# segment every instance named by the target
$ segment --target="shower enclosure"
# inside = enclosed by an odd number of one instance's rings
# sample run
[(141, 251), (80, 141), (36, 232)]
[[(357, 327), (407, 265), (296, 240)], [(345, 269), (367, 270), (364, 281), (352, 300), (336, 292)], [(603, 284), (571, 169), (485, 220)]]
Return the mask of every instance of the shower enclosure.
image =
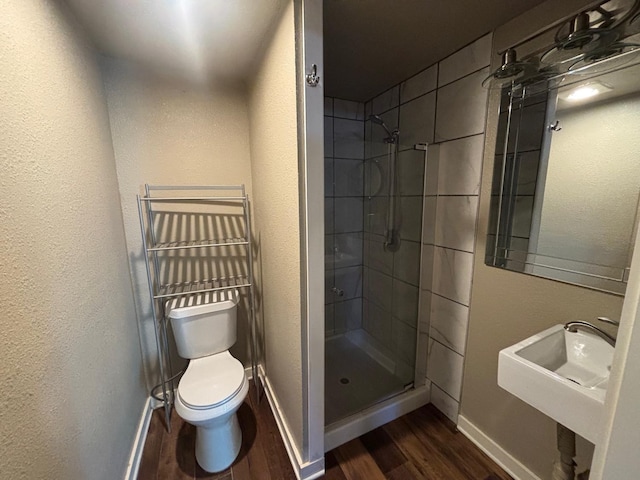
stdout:
[(386, 109), (375, 102), (361, 103), (325, 97), (325, 312), (325, 422), (328, 430), (349, 424), (351, 419), (419, 386), (413, 379), (424, 377), (424, 365), (416, 365), (417, 333), (419, 304), (423, 193), (425, 148), (404, 144), (397, 106)]

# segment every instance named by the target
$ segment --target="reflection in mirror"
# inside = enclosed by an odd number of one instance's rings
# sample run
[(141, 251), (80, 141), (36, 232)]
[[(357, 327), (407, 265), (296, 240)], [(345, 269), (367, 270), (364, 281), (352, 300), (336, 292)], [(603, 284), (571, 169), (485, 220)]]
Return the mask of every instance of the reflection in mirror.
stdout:
[(541, 82), (504, 88), (501, 99), (486, 257), (486, 264), (511, 270), (550, 278), (621, 294), (625, 291), (637, 221), (636, 215), (640, 190), (640, 136), (637, 131), (640, 120), (640, 65), (629, 63), (615, 70), (593, 75), (569, 74)]

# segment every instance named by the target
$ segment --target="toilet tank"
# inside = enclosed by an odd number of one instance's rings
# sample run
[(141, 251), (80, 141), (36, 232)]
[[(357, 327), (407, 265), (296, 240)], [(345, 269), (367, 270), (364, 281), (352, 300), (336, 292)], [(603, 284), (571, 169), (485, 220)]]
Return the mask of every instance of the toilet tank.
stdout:
[(237, 289), (231, 289), (175, 298), (166, 303), (166, 313), (170, 320), (178, 352), (181, 357), (191, 359), (207, 356), (226, 351), (236, 342), (237, 334), (237, 307), (239, 296)]

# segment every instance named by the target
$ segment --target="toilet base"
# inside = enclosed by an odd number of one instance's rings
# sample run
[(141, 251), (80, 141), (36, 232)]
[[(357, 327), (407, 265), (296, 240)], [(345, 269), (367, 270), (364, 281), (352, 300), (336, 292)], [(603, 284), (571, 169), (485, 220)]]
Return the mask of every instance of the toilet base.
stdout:
[(232, 413), (224, 422), (217, 423), (213, 428), (197, 427), (196, 436), (196, 446), (195, 453), (198, 464), (207, 472), (214, 473), (224, 470), (230, 466), (238, 455), (241, 447), (242, 439), (242, 434), (236, 413)]

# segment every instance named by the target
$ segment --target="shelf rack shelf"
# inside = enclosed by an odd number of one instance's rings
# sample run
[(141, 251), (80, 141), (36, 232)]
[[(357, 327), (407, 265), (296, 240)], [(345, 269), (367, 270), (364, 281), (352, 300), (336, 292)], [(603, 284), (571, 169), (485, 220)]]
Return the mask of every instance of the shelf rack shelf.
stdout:
[[(256, 330), (254, 302), (253, 265), (253, 255), (251, 231), (250, 204), (244, 185), (168, 186), (146, 184), (144, 195), (137, 195), (138, 209), (152, 313), (155, 330), (160, 380), (160, 384), (155, 389), (161, 386), (167, 427), (170, 431), (170, 417), (175, 393), (174, 375), (171, 363), (170, 347), (167, 331), (168, 319), (165, 314), (165, 308), (170, 299), (200, 295), (200, 301), (209, 301), (214, 296), (207, 293), (235, 289), (246, 291), (248, 295), (249, 310), (248, 315), (252, 373), (256, 386), (256, 396), (260, 397), (257, 367)], [(241, 248), (244, 252), (240, 259), (234, 258), (234, 267), (243, 269), (243, 273), (238, 275), (222, 275), (217, 278), (191, 278), (187, 281), (177, 281), (171, 278), (172, 272), (163, 271), (163, 262), (174, 260), (184, 260), (184, 255), (189, 255), (189, 260), (206, 262), (225, 259), (224, 249)], [(232, 236), (188, 238), (190, 229), (184, 227), (173, 230), (161, 222), (180, 216), (180, 222), (185, 223), (184, 215), (205, 215), (209, 218), (224, 218), (230, 216), (229, 210), (241, 210), (240, 225), (234, 224), (241, 232), (234, 231)]]

